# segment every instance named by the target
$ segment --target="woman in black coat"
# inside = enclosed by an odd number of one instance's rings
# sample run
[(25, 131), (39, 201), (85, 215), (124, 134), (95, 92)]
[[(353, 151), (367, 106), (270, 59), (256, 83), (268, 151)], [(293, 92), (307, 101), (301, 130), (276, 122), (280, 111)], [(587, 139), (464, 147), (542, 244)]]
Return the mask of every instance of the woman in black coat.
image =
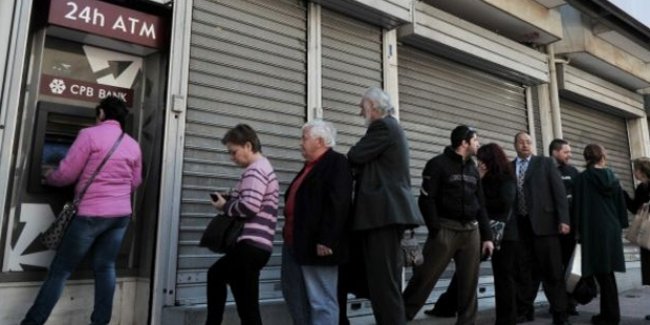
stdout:
[[(627, 192), (624, 192), (627, 208), (631, 213), (636, 214), (643, 204), (650, 201), (650, 158), (644, 157), (635, 159), (633, 162), (634, 168), (634, 176), (639, 182), (635, 190), (633, 199)], [(641, 255), (641, 262), (642, 284), (645, 285), (650, 285), (650, 251), (640, 247)], [(646, 320), (650, 320), (650, 315), (646, 315)]]
[(615, 325), (620, 322), (620, 308), (618, 298), (618, 291), (614, 272), (625, 272), (625, 265), (621, 234), (623, 228), (628, 226), (627, 214), (625, 209), (622, 189), (619, 181), (611, 170), (606, 167), (607, 158), (605, 149), (597, 144), (588, 144), (584, 150), (584, 157), (588, 167), (576, 178), (573, 196), (573, 207), (576, 218), (578, 240), (581, 244), (582, 262), (582, 277), (594, 275), (600, 289), (600, 314), (592, 317), (592, 324)]

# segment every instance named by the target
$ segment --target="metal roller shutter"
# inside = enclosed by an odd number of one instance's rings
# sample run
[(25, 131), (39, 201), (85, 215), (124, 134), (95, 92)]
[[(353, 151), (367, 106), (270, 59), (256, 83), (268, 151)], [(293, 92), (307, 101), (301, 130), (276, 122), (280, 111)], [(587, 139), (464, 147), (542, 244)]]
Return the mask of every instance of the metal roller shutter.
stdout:
[[(176, 296), (177, 304), (205, 303), (206, 270), (219, 257), (197, 244), (202, 232), (215, 211), (209, 202), (208, 191), (226, 190), (235, 185), (243, 170), (234, 165), (220, 140), (228, 129), (239, 123), (248, 123), (257, 131), (263, 146), (263, 151), (274, 166), (283, 191), (302, 165), (302, 158), (299, 151), (300, 129), (306, 118), (306, 6), (302, 1), (234, 0), (212, 1), (194, 0), (187, 116), (185, 139)], [(279, 278), (281, 235), (278, 230), (273, 255), (261, 274), (260, 300), (281, 298)], [(278, 221), (278, 229), (282, 228), (282, 221)]]
[(402, 124), (408, 136), (411, 149), (411, 165), (414, 188), (421, 185), (421, 173), (427, 161), (441, 152), (450, 143), (449, 136), (454, 127), (460, 124), (464, 124), (477, 128), (481, 144), (496, 142), (503, 147), (510, 158), (514, 158), (513, 137), (518, 131), (527, 130), (527, 115), (524, 88), (520, 85), (476, 70), (410, 47), (402, 46), (399, 50), (400, 115)]
[(632, 174), (630, 150), (626, 119), (615, 115), (589, 108), (573, 101), (561, 99), (561, 116), (564, 138), (569, 141), (574, 152), (573, 159), (575, 165), (581, 169), (584, 164), (583, 153), (585, 146), (591, 143), (598, 143), (606, 148), (608, 155), (608, 164), (622, 183), (624, 189), (631, 193), (634, 187)]
[[(515, 154), (512, 143), (513, 136), (519, 131), (528, 129), (524, 88), (517, 84), (476, 70), (408, 46), (400, 46), (398, 49), (401, 123), (409, 140), (411, 159), (411, 175), (414, 195), (418, 195), (422, 180), (421, 174), (427, 161), (436, 155), (440, 154), (450, 142), (449, 137), (452, 129), (461, 123), (477, 128), (481, 144), (496, 142), (503, 147), (510, 158), (514, 158)], [(480, 291), (479, 298), (493, 296), (490, 263), (482, 263), (479, 283)], [(439, 282), (429, 300), (431, 302), (446, 289), (454, 268), (452, 263)], [(425, 236), (426, 229), (422, 227), (417, 229), (420, 236)]]
[(338, 132), (337, 150), (344, 153), (365, 134), (366, 128), (363, 124), (363, 120), (359, 115), (359, 102), (364, 91), (371, 86), (382, 86), (382, 32), (380, 27), (374, 26), (326, 9), (322, 9), (322, 82), (323, 118), (335, 124)]

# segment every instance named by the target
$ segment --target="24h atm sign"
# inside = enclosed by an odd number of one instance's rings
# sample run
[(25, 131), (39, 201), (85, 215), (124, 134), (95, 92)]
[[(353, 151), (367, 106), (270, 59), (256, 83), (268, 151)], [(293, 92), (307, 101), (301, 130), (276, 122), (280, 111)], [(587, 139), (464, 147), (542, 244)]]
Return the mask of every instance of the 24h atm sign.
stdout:
[(121, 40), (154, 48), (161, 48), (166, 38), (164, 34), (163, 21), (160, 17), (99, 1), (91, 0), (51, 0), (48, 20), (51, 24), (69, 28), (107, 37)]

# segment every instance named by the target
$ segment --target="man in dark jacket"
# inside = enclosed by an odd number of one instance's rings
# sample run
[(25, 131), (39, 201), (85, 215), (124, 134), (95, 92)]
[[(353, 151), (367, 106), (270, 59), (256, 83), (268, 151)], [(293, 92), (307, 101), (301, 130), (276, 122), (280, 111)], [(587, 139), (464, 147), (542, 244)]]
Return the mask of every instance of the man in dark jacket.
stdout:
[(331, 149), (335, 144), (336, 131), (331, 123), (315, 120), (305, 124), (302, 129), (301, 149), (306, 164), (289, 186), (285, 195), (285, 222), (283, 230), (284, 241), (282, 267), (282, 290), (294, 324), (337, 324), (339, 319), (339, 308), (337, 300), (338, 265), (344, 260), (347, 250), (345, 243), (345, 227), (351, 206), (352, 190), (352, 174), (345, 156)]
[[(570, 164), (571, 154), (571, 146), (566, 140), (560, 139), (554, 139), (549, 146), (549, 153), (555, 161), (563, 182), (565, 188), (567, 200), (569, 204), (570, 222), (571, 229), (570, 233), (565, 235), (560, 235), (560, 240), (562, 252), (562, 261), (565, 271), (576, 244), (575, 232), (577, 229), (573, 213), (572, 198), (575, 180), (579, 172), (574, 166)], [(577, 315), (576, 307), (577, 303), (573, 299), (569, 299), (568, 312), (571, 315)]]
[(491, 241), (492, 237), (484, 204), (484, 198), (478, 170), (471, 157), (476, 154), (479, 144), (476, 131), (466, 126), (458, 126), (451, 132), (451, 146), (444, 149), (444, 153), (435, 157), (428, 162), (423, 172), (423, 181), (420, 194), (419, 205), (430, 233), (424, 247), (424, 263), (414, 268), (414, 272), (403, 294), (407, 319), (413, 319), (419, 310), (423, 306), (440, 276), (453, 257), (455, 262), (458, 285), (458, 315), (457, 324), (474, 324), (477, 310), (477, 289), (479, 273), (480, 253), (490, 255), (494, 247)]
[(515, 135), (514, 142), (517, 158), (511, 162), (515, 170), (517, 181), (517, 193), (514, 210), (517, 219), (519, 246), (517, 254), (518, 270), (517, 280), (518, 288), (517, 306), (520, 316), (518, 322), (530, 321), (534, 319), (533, 303), (537, 292), (531, 289), (534, 285), (534, 271), (539, 270), (553, 314), (553, 324), (569, 324), (567, 318), (567, 297), (563, 272), (559, 234), (569, 234), (570, 228), (570, 220), (566, 193), (560, 175), (554, 162), (551, 158), (533, 155), (532, 151), (533, 145), (530, 135), (525, 132), (520, 132)]
[(401, 283), (403, 259), (400, 243), (405, 228), (413, 228), (424, 223), (411, 192), (408, 144), (404, 133), (397, 120), (391, 115), (392, 107), (389, 96), (381, 89), (372, 86), (364, 95), (360, 103), (361, 111), (360, 115), (364, 117), (368, 126), (367, 133), (348, 151), (348, 158), (355, 173), (355, 200), (353, 209), (352, 226), (360, 240), (362, 253), (365, 264), (370, 299), (373, 309), (376, 323), (380, 325), (402, 325), (406, 323), (401, 292)]

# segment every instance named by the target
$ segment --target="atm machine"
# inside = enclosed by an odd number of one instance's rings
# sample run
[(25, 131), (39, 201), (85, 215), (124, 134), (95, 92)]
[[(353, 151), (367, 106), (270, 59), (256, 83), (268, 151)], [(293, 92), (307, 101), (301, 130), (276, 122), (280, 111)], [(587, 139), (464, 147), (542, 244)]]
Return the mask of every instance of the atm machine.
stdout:
[[(72, 188), (54, 188), (43, 184), (43, 172), (49, 168), (55, 168), (64, 156), (80, 130), (95, 123), (95, 107), (102, 98), (111, 95), (125, 99), (130, 112), (125, 131), (140, 143), (143, 154), (143, 184), (133, 198), (134, 217), (126, 236), (117, 263), (118, 275), (147, 275), (151, 273), (157, 217), (159, 179), (162, 150), (165, 89), (168, 50), (166, 42), (150, 43), (133, 36), (117, 38), (112, 33), (84, 27), (82, 17), (71, 23), (64, 21), (70, 14), (64, 9), (72, 3), (92, 7), (91, 12), (102, 14), (106, 21), (128, 17), (162, 25), (171, 13), (170, 8), (158, 6), (148, 13), (97, 0), (71, 1), (50, 0), (36, 2), (27, 81), (19, 114), (20, 124), (13, 156), (15, 169), (7, 202), (9, 206), (2, 229), (3, 246), (2, 257), (2, 274), (11, 274), (14, 281), (30, 281), (42, 278), (54, 254), (40, 243), (39, 236), (51, 223), (65, 201), (72, 198)], [(73, 278), (92, 277), (88, 267), (83, 268)], [(156, 25), (158, 34), (159, 38), (167, 37), (163, 27)], [(39, 11), (48, 13), (48, 17), (39, 18)]]

